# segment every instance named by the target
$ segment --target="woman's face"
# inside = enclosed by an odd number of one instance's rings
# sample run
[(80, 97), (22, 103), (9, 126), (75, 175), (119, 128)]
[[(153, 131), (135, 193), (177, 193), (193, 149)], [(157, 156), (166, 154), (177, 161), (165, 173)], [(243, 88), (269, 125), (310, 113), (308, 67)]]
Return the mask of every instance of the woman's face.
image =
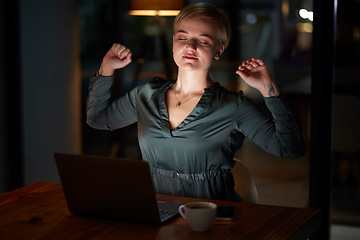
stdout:
[(173, 36), (173, 58), (178, 67), (187, 70), (195, 71), (208, 70), (214, 58), (220, 57), (220, 56), (224, 50), (224, 46), (220, 47), (219, 46), (216, 29), (209, 19), (200, 17), (190, 17), (182, 20), (178, 23)]

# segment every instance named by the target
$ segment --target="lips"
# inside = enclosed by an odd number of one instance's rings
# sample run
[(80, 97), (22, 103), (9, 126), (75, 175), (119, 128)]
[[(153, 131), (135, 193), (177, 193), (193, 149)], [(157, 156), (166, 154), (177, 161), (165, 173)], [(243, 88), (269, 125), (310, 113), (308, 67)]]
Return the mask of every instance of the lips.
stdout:
[(191, 60), (198, 60), (198, 58), (194, 55), (190, 54), (187, 54), (183, 55), (183, 58)]

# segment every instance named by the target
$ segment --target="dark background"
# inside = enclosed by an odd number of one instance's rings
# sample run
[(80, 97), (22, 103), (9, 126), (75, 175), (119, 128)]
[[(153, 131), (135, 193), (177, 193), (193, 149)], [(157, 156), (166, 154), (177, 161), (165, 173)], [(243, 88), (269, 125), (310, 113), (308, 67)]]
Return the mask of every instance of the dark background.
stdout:
[[(137, 65), (136, 60), (141, 57), (145, 39), (144, 32), (152, 18), (128, 16), (129, 1), (104, 0), (52, 1), (0, 0), (0, 189), (2, 193), (39, 181), (59, 181), (52, 154), (56, 152), (63, 152), (141, 158), (136, 140), (136, 125), (109, 132), (92, 129), (86, 125), (84, 112), (89, 78), (97, 71), (104, 55), (114, 42), (125, 43), (134, 52), (134, 62), (123, 71), (116, 73), (117, 80), (114, 86), (114, 96), (120, 95), (138, 83), (156, 75), (164, 75), (164, 54), (171, 55), (172, 17), (162, 17), (165, 40), (158, 34), (153, 35), (149, 44), (152, 46), (145, 56), (145, 62), (136, 84), (133, 80)], [(226, 1), (206, 1), (225, 9), (231, 22), (233, 32), (231, 43), (220, 61), (214, 64), (211, 70), (212, 77), (228, 88), (235, 91), (242, 90), (256, 100), (262, 101), (256, 92), (246, 86), (234, 73), (237, 66), (243, 60), (254, 56), (263, 58), (273, 70), (274, 75), (282, 90), (289, 98), (294, 108), (301, 117), (304, 125), (304, 133), (309, 146), (307, 155), (294, 163), (302, 167), (293, 171), (295, 175), (303, 170), (305, 199), (300, 205), (308, 206), (309, 183), (311, 151), (315, 151), (325, 139), (317, 138), (317, 143), (311, 143), (311, 133), (318, 130), (310, 127), (317, 112), (311, 111), (315, 100), (324, 96), (325, 88), (310, 89), (313, 83), (319, 80), (311, 72), (329, 57), (325, 55), (313, 57), (313, 34), (298, 31), (298, 23), (312, 23), (300, 18), (297, 11), (302, 7), (313, 11), (314, 0), (291, 0), (285, 1), (250, 0)], [(331, 109), (331, 116), (324, 124), (330, 124), (331, 148), (328, 160), (331, 171), (331, 205), (332, 221), (353, 225), (360, 225), (360, 198), (359, 194), (360, 174), (359, 84), (360, 50), (360, 2), (356, 0), (338, 0), (336, 24), (334, 29), (335, 49), (327, 49), (334, 55), (334, 67), (328, 82), (332, 90), (330, 100), (324, 103), (324, 109), (328, 105)], [(236, 156), (243, 158), (255, 155), (251, 151), (259, 152), (250, 142)], [(268, 159), (271, 164), (285, 165), (282, 161), (260, 153), (262, 159)], [(254, 167), (254, 176), (258, 173), (265, 175), (272, 171), (269, 167), (260, 171)], [(271, 203), (293, 206), (292, 200), (280, 201), (284, 198)], [(171, 59), (167, 63), (174, 75), (176, 69)], [(161, 51), (166, 44), (168, 52)], [(247, 160), (250, 167), (253, 161)], [(265, 195), (263, 202), (268, 203)], [(267, 189), (272, 188), (268, 182)]]

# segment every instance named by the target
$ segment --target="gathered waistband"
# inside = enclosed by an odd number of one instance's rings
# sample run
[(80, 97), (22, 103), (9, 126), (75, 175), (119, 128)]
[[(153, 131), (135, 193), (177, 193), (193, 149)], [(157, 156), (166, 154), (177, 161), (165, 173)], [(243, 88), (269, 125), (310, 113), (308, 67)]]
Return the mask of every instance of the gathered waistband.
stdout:
[(166, 176), (171, 177), (175, 180), (181, 179), (186, 180), (203, 180), (218, 176), (225, 173), (225, 174), (231, 171), (230, 169), (224, 169), (212, 170), (206, 171), (202, 173), (190, 174), (192, 173), (178, 173), (177, 171), (173, 170), (168, 170), (152, 167), (150, 167), (151, 173), (158, 174)]

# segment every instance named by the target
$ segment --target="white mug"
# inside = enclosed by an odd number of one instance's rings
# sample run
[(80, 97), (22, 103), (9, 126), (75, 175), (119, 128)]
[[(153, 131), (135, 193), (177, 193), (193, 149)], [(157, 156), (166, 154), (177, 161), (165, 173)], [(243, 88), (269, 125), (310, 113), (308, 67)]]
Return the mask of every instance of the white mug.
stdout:
[(213, 203), (209, 202), (191, 202), (193, 203), (188, 203), (180, 206), (179, 211), (182, 217), (186, 219), (191, 227), (194, 231), (206, 231), (210, 229), (216, 215), (217, 207), (217, 205)]

